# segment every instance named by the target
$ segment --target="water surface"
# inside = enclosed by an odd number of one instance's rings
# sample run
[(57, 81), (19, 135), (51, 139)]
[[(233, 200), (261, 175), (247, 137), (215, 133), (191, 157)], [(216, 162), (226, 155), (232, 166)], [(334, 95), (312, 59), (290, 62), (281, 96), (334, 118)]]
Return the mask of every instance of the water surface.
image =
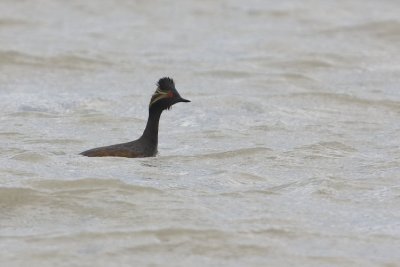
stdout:
[[(5, 1), (0, 2), (0, 92), (1, 96), (0, 137), (0, 266), (183, 266), (398, 266), (400, 262), (400, 185), (399, 119), (400, 111), (400, 4), (396, 1), (338, 1), (330, 3), (322, 1), (164, 1)], [(146, 123), (148, 102), (158, 79), (167, 75), (173, 77), (182, 96), (191, 99), (191, 103), (177, 105), (161, 116), (158, 157), (143, 159), (105, 158), (88, 158), (77, 155), (82, 151), (94, 147), (129, 141), (139, 137)]]

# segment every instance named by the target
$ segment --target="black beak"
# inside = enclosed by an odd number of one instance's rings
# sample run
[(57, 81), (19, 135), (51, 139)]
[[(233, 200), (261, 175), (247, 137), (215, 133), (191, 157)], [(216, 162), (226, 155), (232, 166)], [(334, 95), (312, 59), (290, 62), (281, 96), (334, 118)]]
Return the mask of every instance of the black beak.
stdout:
[(185, 99), (181, 97), (179, 97), (177, 101), (178, 102), (192, 102), (189, 100)]

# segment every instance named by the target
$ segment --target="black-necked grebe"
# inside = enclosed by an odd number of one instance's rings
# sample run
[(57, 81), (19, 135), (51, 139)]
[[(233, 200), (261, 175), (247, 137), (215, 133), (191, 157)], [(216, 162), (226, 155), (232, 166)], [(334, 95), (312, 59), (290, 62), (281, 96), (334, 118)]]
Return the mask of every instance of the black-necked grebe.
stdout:
[(179, 102), (190, 102), (190, 101), (181, 97), (175, 87), (174, 81), (170, 78), (166, 77), (159, 80), (157, 89), (152, 96), (149, 106), (149, 114), (146, 127), (141, 137), (135, 141), (97, 148), (90, 149), (79, 154), (90, 157), (127, 157), (131, 158), (142, 157), (149, 157), (157, 155), (159, 119), (163, 110), (168, 109), (173, 105)]

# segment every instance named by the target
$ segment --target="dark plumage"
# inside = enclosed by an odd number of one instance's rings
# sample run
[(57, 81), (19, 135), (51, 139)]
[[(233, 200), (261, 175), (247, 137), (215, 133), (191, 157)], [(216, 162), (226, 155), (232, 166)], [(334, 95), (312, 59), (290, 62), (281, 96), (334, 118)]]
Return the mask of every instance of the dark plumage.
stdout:
[(158, 137), (158, 131), (159, 121), (162, 111), (169, 108), (173, 105), (179, 102), (191, 102), (181, 97), (175, 87), (174, 81), (170, 78), (166, 77), (160, 79), (157, 84), (158, 86), (154, 94), (152, 95), (149, 106), (149, 114), (147, 123), (144, 131), (141, 137), (135, 141), (108, 146), (90, 149), (79, 154), (90, 157), (102, 157), (106, 156), (135, 158), (136, 157), (149, 157), (157, 155)]

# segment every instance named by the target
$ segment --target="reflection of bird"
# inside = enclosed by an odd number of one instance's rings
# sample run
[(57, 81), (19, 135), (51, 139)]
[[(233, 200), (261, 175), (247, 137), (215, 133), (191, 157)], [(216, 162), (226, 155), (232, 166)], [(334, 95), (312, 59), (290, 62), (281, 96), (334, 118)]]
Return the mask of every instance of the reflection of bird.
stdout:
[(171, 78), (166, 77), (159, 80), (157, 89), (151, 99), (149, 106), (149, 115), (146, 127), (141, 137), (136, 140), (131, 142), (96, 148), (82, 152), (81, 155), (92, 157), (102, 157), (106, 156), (135, 158), (136, 157), (148, 157), (155, 156), (157, 153), (159, 120), (163, 110), (168, 109), (173, 105), (179, 102), (191, 102), (181, 97), (175, 87), (174, 82)]

